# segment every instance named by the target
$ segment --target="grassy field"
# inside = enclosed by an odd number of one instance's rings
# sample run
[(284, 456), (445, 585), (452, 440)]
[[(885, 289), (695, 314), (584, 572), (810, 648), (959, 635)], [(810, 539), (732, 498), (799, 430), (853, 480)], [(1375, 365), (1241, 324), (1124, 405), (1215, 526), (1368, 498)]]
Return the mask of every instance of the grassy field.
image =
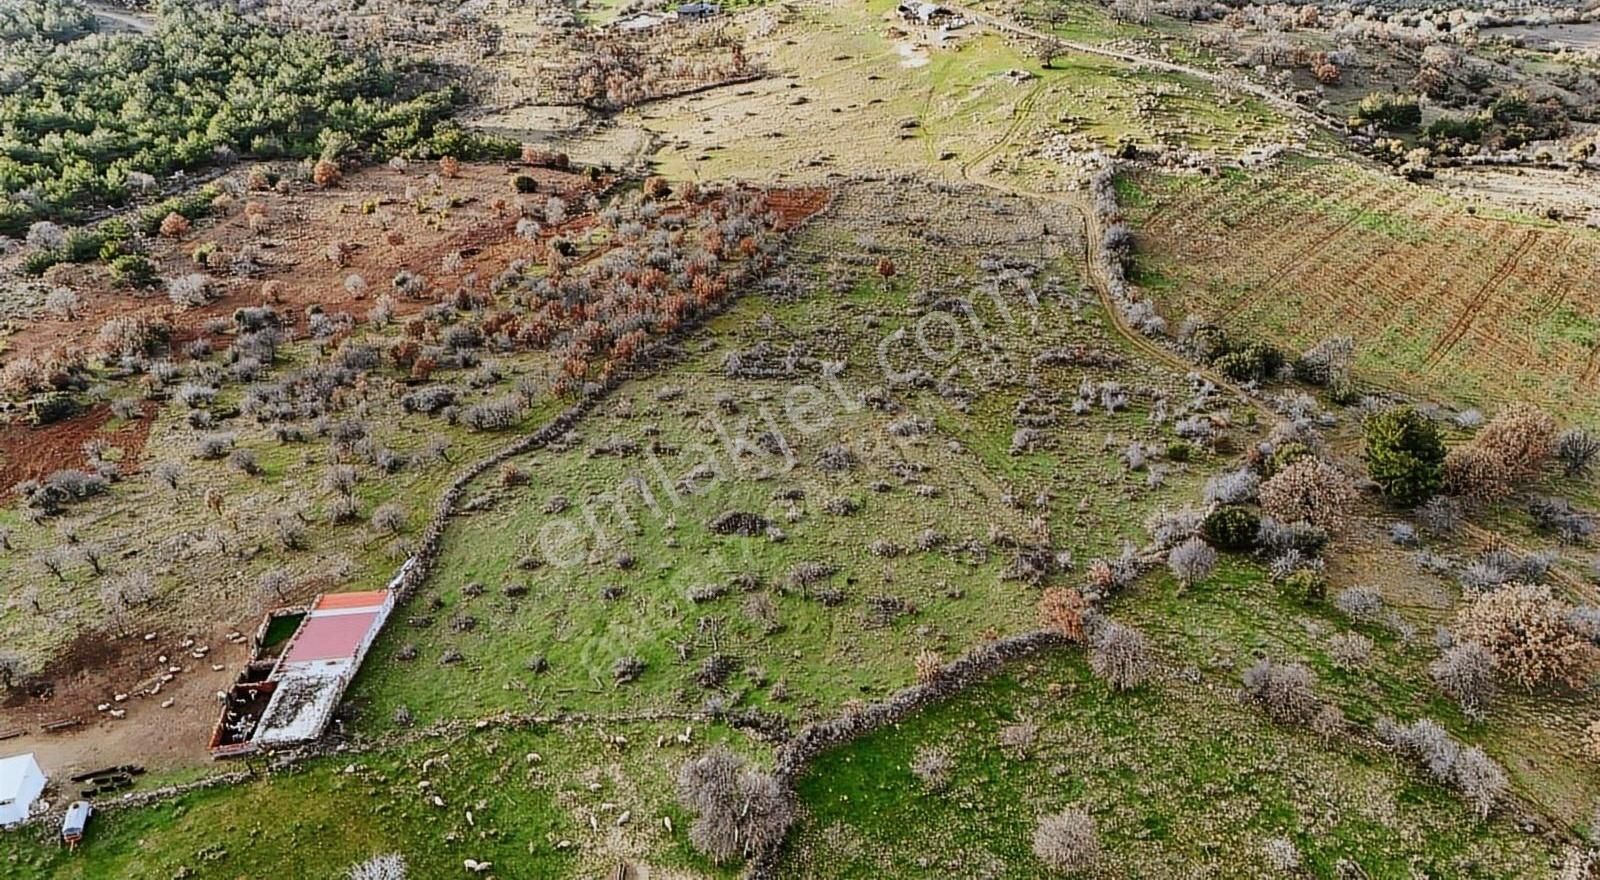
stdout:
[(1298, 351), (1314, 344), (1333, 329), (1354, 335), (1359, 347), (1358, 372), (1376, 384), (1486, 408), (1508, 400), (1527, 400), (1565, 411), (1571, 420), (1594, 425), (1600, 414), (1593, 404), (1600, 375), (1600, 313), (1591, 298), (1600, 234), (1516, 216), (1474, 211), (1444, 195), (1347, 164), (1294, 158), (1263, 174), (1229, 173), (1213, 178), (1140, 174), (1122, 184), (1126, 210), (1139, 233), (1136, 280), (1176, 319), (1194, 311), (1243, 332), (1263, 334)]
[[(1081, 657), (1065, 653), (1027, 664), (954, 701), (825, 756), (799, 785), (809, 811), (783, 862), (787, 877), (949, 876), (1038, 877), (1046, 870), (1029, 849), (1036, 817), (1075, 805), (1095, 816), (1106, 852), (1094, 876), (1155, 877), (1207, 875), (1237, 877), (1276, 877), (1262, 850), (1266, 840), (1282, 837), (1295, 842), (1310, 876), (1335, 876), (1339, 861), (1352, 861), (1376, 878), (1420, 871), (1436, 877), (1543, 877), (1549, 854), (1536, 838), (1520, 834), (1505, 820), (1483, 825), (1448, 794), (1391, 759), (1274, 726), (1252, 708), (1238, 704), (1225, 683), (1174, 676), (1127, 694), (1114, 694), (1091, 675)], [(950, 748), (955, 764), (947, 790), (931, 792), (908, 769), (920, 746)], [(1036, 742), (1024, 758), (999, 746), (1001, 729), (1021, 723), (1038, 725)]]
[[(809, 718), (910, 683), (919, 650), (954, 657), (988, 634), (1032, 629), (1038, 589), (1003, 576), (1015, 554), (1005, 541), (1041, 542), (1082, 562), (1137, 539), (1146, 513), (1192, 495), (1209, 456), (1158, 464), (1166, 484), (1148, 489), (1149, 471), (1129, 471), (1119, 459), (1128, 442), (1170, 442), (1170, 429), (1150, 426), (1148, 412), (1157, 395), (1177, 399), (1182, 378), (1131, 359), (1079, 292), (1077, 270), (1057, 252), (1038, 264), (1038, 307), (1012, 292), (993, 302), (984, 291), (994, 278), (954, 255), (913, 261), (925, 238), (962, 234), (939, 189), (862, 186), (842, 191), (835, 207), (796, 241), (796, 264), (830, 267), (846, 294), (825, 295), (826, 277), (806, 273), (811, 292), (790, 302), (751, 297), (686, 347), (694, 353), (662, 374), (629, 384), (582, 424), (565, 451), (536, 453), (515, 464), (531, 477), (525, 486), (477, 486), (482, 501), (447, 532), (439, 577), (399, 617), (417, 623), (389, 629), (353, 691), (368, 729), (383, 729), (402, 705), (423, 722), (511, 709), (696, 709), (710, 699)], [(1137, 393), (1129, 409), (1062, 417), (1045, 449), (1012, 454), (1013, 417), (1022, 400), (1069, 400), (1083, 379), (1120, 381)], [(1039, 257), (1018, 245), (1045, 218), (1024, 201), (967, 192), (966, 219), (989, 212), (996, 222), (965, 227), (990, 242), (965, 242), (961, 251), (1004, 261)], [(761, 348), (845, 364), (835, 379), (807, 370), (768, 379), (730, 378), (723, 366), (730, 354)], [(1127, 359), (1120, 368), (1034, 367), (1035, 355), (1077, 344)], [(784, 535), (720, 536), (708, 524), (727, 511), (759, 514)], [(982, 335), (927, 308), (936, 293), (972, 295)], [(825, 470), (817, 461), (836, 445), (850, 448), (857, 462), (844, 471)], [(810, 587), (792, 583), (795, 569), (820, 562), (835, 571)], [(614, 665), (630, 656), (645, 663), (637, 682), (614, 684)], [(881, 257), (917, 268), (884, 282), (868, 269)], [(932, 387), (935, 374), (973, 398), (959, 407)], [(879, 227), (867, 251), (852, 236), (872, 217)], [(712, 657), (727, 665), (725, 681), (700, 682)], [(889, 373), (927, 370), (928, 383), (885, 380)], [(786, 451), (766, 451), (759, 435), (781, 432)], [(542, 675), (527, 670), (535, 656), (550, 664)], [(933, 343), (926, 354), (910, 342), (920, 334)], [(638, 453), (606, 454), (627, 443)], [(925, 531), (940, 537), (920, 548)]]
[(93, 835), (73, 854), (53, 844), (19, 841), (0, 858), (0, 875), (10, 878), (121, 878), (149, 880), (282, 876), (320, 880), (343, 878), (350, 866), (377, 855), (398, 852), (406, 858), (413, 877), (461, 876), (465, 859), (494, 863), (494, 877), (594, 876), (644, 854), (667, 875), (722, 875), (689, 848), (680, 832), (689, 820), (672, 799), (672, 775), (681, 758), (711, 742), (741, 739), (725, 729), (696, 725), (693, 747), (674, 743), (684, 724), (593, 724), (555, 728), (503, 729), (421, 739), (352, 756), (335, 756), (238, 786), (206, 789), (148, 808), (108, 811), (96, 816)]
[(1232, 153), (1280, 139), (1286, 127), (1282, 119), (1252, 99), (1220, 95), (1208, 84), (1172, 74), (1138, 71), (1112, 60), (1068, 53), (1043, 70), (1027, 46), (993, 33), (969, 28), (941, 46), (918, 29), (902, 29), (889, 0), (861, 4), (804, 5), (785, 11), (780, 25), (751, 39), (773, 76), (760, 81), (653, 105), (641, 114), (642, 125), (667, 139), (658, 161), (669, 174), (703, 178), (812, 179), (827, 173), (889, 168), (920, 169), (948, 180), (962, 179), (979, 162), (993, 162), (1037, 188), (1068, 177), (1057, 163), (1040, 160), (1040, 147), (1055, 137), (1082, 148), (1107, 147), (1127, 139), (1145, 145), (1166, 143)]

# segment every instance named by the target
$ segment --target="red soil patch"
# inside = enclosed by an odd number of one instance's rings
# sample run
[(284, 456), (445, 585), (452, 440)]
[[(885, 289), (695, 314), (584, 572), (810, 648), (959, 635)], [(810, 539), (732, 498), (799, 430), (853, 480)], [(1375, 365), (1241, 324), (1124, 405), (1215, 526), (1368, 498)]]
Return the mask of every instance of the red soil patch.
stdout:
[(822, 188), (794, 188), (768, 191), (767, 200), (769, 207), (778, 217), (777, 230), (787, 231), (796, 227), (826, 207), (831, 195), (830, 191)]
[[(273, 304), (285, 318), (303, 327), (306, 307), (317, 305), (330, 312), (349, 311), (360, 319), (377, 296), (390, 290), (390, 281), (401, 269), (417, 273), (430, 283), (420, 298), (396, 297), (396, 315), (414, 313), (452, 291), (474, 272), (499, 271), (514, 257), (530, 258), (535, 246), (514, 236), (522, 203), (541, 208), (552, 195), (566, 199), (574, 219), (556, 231), (582, 223), (580, 199), (609, 187), (611, 180), (591, 181), (586, 175), (514, 164), (463, 165), (458, 177), (439, 180), (442, 194), (436, 196), (428, 182), (431, 167), (405, 172), (373, 167), (348, 174), (336, 188), (297, 190), (291, 193), (251, 192), (221, 216), (201, 221), (194, 233), (180, 240), (155, 239), (149, 253), (163, 279), (199, 272), (211, 277), (223, 294), (205, 307), (179, 311), (170, 304), (161, 288), (138, 292), (114, 286), (104, 265), (61, 265), (49, 271), (50, 282), (76, 290), (84, 302), (75, 321), (39, 317), (4, 339), (6, 358), (57, 350), (92, 351), (98, 327), (111, 317), (134, 314), (167, 320), (174, 326), (173, 349), (200, 336), (208, 319), (228, 317), (240, 307), (266, 304), (262, 285), (275, 280)], [(229, 256), (253, 247), (263, 271), (243, 279), (197, 265), (190, 255), (204, 243)], [(265, 207), (265, 221), (259, 230), (252, 230), (243, 206), (252, 201)], [(326, 254), (335, 241), (348, 246), (347, 265), (337, 266)], [(538, 192), (520, 195), (511, 184), (516, 175), (534, 178)], [(349, 275), (360, 275), (368, 284), (366, 291), (352, 294), (343, 285)], [(406, 194), (413, 187), (432, 209), (420, 214)], [(447, 271), (442, 265), (450, 253), (463, 256), (460, 267)], [(447, 199), (455, 203), (439, 215)]]
[(0, 424), (0, 500), (9, 497), (17, 483), (30, 479), (39, 479), (56, 470), (85, 467), (86, 459), (82, 446), (89, 439), (97, 437), (122, 450), (122, 456), (118, 463), (125, 474), (134, 470), (141, 458), (158, 404), (146, 401), (142, 406), (143, 417), (126, 422), (110, 433), (103, 430), (113, 418), (108, 404), (97, 404), (79, 415), (44, 426), (21, 424)]

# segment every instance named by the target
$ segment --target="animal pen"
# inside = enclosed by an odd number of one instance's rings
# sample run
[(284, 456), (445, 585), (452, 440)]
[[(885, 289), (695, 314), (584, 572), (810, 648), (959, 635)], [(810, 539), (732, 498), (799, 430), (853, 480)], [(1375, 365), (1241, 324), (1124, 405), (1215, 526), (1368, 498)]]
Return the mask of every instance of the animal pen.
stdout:
[(233, 757), (314, 740), (325, 731), (342, 696), (395, 605), (395, 593), (387, 589), (375, 591), (323, 594), (306, 606), (279, 608), (267, 614), (255, 634), (250, 662), (224, 697), (222, 712), (211, 737), (210, 750), (215, 758)]

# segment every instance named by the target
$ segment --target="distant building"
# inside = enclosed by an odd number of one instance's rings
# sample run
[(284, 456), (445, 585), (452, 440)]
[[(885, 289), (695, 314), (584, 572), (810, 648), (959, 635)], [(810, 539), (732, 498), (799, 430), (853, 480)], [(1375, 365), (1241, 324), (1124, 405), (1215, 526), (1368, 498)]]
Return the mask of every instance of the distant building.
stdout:
[(920, 0), (904, 0), (897, 6), (897, 11), (901, 18), (909, 23), (927, 26), (941, 26), (956, 28), (964, 25), (965, 21), (949, 8)]
[(31, 812), (33, 805), (45, 788), (46, 777), (31, 752), (0, 759), (0, 827), (18, 824), (27, 819)]
[(679, 6), (676, 11), (679, 19), (688, 20), (699, 20), (714, 16), (720, 13), (720, 7), (716, 4), (697, 0)]
[(646, 12), (625, 19), (619, 20), (612, 25), (615, 30), (626, 32), (641, 32), (648, 31), (672, 21), (674, 17), (670, 14)]

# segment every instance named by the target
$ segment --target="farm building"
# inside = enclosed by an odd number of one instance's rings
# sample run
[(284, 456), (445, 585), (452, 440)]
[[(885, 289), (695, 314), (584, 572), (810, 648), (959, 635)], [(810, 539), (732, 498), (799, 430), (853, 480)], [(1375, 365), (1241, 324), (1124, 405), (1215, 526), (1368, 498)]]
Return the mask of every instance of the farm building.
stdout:
[(905, 0), (897, 6), (897, 12), (905, 21), (926, 26), (934, 26), (943, 25), (951, 27), (959, 27), (963, 22), (953, 11), (946, 7), (920, 0)]
[(34, 803), (46, 786), (46, 777), (31, 752), (0, 759), (0, 827), (17, 824), (28, 818)]
[(210, 748), (215, 757), (228, 757), (315, 740), (324, 732), (342, 695), (395, 605), (394, 592), (386, 589), (363, 592), (322, 594), (308, 606), (278, 609), (268, 614), (257, 631), (251, 660), (230, 691), (224, 695), (222, 714), (213, 732)]
[(652, 30), (675, 20), (675, 16), (669, 14), (646, 12), (615, 22), (613, 26), (618, 31), (638, 33)]
[(696, 0), (681, 5), (676, 9), (677, 17), (681, 20), (697, 20), (715, 16), (720, 12), (720, 8), (717, 4)]

